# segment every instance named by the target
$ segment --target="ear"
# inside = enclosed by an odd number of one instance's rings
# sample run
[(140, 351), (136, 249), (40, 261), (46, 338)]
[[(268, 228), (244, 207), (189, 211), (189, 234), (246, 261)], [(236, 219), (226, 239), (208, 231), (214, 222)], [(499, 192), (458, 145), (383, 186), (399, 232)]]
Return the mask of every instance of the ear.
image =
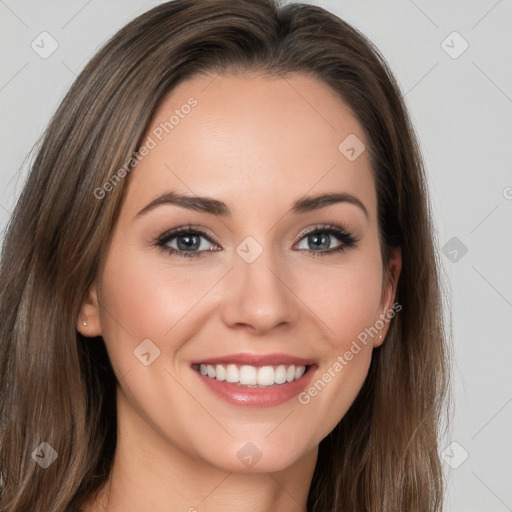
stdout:
[[(384, 325), (379, 336), (375, 336), (373, 346), (376, 347), (382, 344), (387, 334), (390, 324), (390, 320), (395, 315), (395, 311), (399, 311), (400, 309), (394, 307), (396, 292), (399, 278), (402, 266), (402, 261), (401, 248), (397, 247), (392, 249), (387, 268), (384, 269), (383, 285), (380, 306), (379, 316), (375, 323), (380, 326), (383, 322)], [(390, 315), (393, 311), (393, 316)]]
[(93, 283), (89, 289), (83, 301), (77, 321), (76, 329), (84, 336), (89, 337), (94, 337), (102, 335), (100, 318), (96, 283)]

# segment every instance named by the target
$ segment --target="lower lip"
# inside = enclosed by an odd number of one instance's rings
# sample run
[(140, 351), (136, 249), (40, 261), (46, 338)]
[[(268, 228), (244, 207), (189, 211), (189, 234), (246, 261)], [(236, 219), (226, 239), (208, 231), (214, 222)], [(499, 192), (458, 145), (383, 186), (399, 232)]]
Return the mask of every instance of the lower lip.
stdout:
[(276, 406), (284, 403), (292, 399), (302, 392), (310, 382), (318, 366), (312, 364), (303, 376), (298, 379), (291, 382), (261, 388), (242, 386), (224, 381), (220, 381), (203, 375), (197, 371), (193, 370), (209, 389), (215, 394), (227, 402), (238, 406), (256, 408), (263, 408)]

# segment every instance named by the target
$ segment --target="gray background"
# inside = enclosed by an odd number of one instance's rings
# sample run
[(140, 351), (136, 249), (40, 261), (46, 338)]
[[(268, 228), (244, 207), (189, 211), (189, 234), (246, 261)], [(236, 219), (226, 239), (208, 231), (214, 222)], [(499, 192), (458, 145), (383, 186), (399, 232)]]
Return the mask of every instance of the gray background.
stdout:
[[(512, 443), (511, 322), (512, 305), (511, 238), (512, 180), (510, 169), (512, 146), (512, 30), (512, 6), (510, 0), (451, 1), (401, 0), (390, 2), (346, 0), (309, 2), (325, 7), (361, 30), (376, 44), (390, 64), (405, 95), (421, 143), (428, 174), (442, 260), (452, 303), (454, 417), (441, 449), (449, 485), (446, 510), (450, 512), (512, 511)], [(99, 46), (130, 19), (161, 2), (138, 0), (55, 0), (36, 3), (25, 0), (0, 0), (1, 63), (0, 68), (0, 110), (1, 114), (0, 231), (4, 230), (27, 171), (26, 157), (74, 78)], [(31, 43), (38, 44), (41, 52), (51, 49), (51, 40), (40, 33), (47, 31), (59, 46), (47, 59), (32, 50)]]

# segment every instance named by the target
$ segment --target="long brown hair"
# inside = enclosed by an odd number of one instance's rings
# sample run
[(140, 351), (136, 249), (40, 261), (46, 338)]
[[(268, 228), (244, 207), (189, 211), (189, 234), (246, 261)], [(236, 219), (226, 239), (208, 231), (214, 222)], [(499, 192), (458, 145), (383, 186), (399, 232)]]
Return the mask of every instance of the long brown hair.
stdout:
[[(165, 95), (181, 81), (201, 73), (222, 73), (247, 70), (284, 76), (290, 72), (306, 73), (328, 84), (351, 109), (366, 132), (376, 186), (383, 265), (387, 264), (391, 247), (401, 246), (403, 264), (395, 298), (403, 308), (391, 322), (386, 341), (374, 352), (368, 376), (352, 407), (321, 444), (306, 509), (316, 512), (341, 511), (437, 511), (442, 507), (443, 484), (437, 445), (447, 386), (446, 347), (439, 276), (439, 260), (436, 252), (424, 171), (418, 145), (400, 91), (382, 56), (362, 34), (326, 10), (306, 4), (279, 5), (276, 0), (175, 0), (154, 8), (125, 26), (98, 52), (75, 81), (49, 125), (5, 234), (0, 271), (0, 411), (1, 512), (76, 510), (103, 487), (111, 471), (116, 442), (115, 379), (102, 338), (84, 339), (75, 328), (84, 295), (98, 273), (129, 175), (103, 193), (96, 193), (129, 162), (139, 147), (154, 111)], [(44, 469), (31, 456), (44, 441), (58, 453), (57, 462)]]

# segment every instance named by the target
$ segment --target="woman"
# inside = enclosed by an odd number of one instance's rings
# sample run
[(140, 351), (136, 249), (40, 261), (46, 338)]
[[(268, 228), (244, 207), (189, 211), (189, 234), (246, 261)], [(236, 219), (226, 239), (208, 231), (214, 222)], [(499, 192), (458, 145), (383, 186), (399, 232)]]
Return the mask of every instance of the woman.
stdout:
[(437, 447), (438, 425), (446, 389), (445, 344), (438, 274), (424, 173), (417, 143), (396, 83), (379, 52), (357, 31), (320, 7), (296, 4), (281, 7), (270, 0), (175, 0), (152, 9), (120, 30), (90, 62), (73, 85), (50, 124), (7, 231), (2, 254), (0, 376), (2, 512), (25, 511), (181, 510), (440, 511), (443, 486)]

